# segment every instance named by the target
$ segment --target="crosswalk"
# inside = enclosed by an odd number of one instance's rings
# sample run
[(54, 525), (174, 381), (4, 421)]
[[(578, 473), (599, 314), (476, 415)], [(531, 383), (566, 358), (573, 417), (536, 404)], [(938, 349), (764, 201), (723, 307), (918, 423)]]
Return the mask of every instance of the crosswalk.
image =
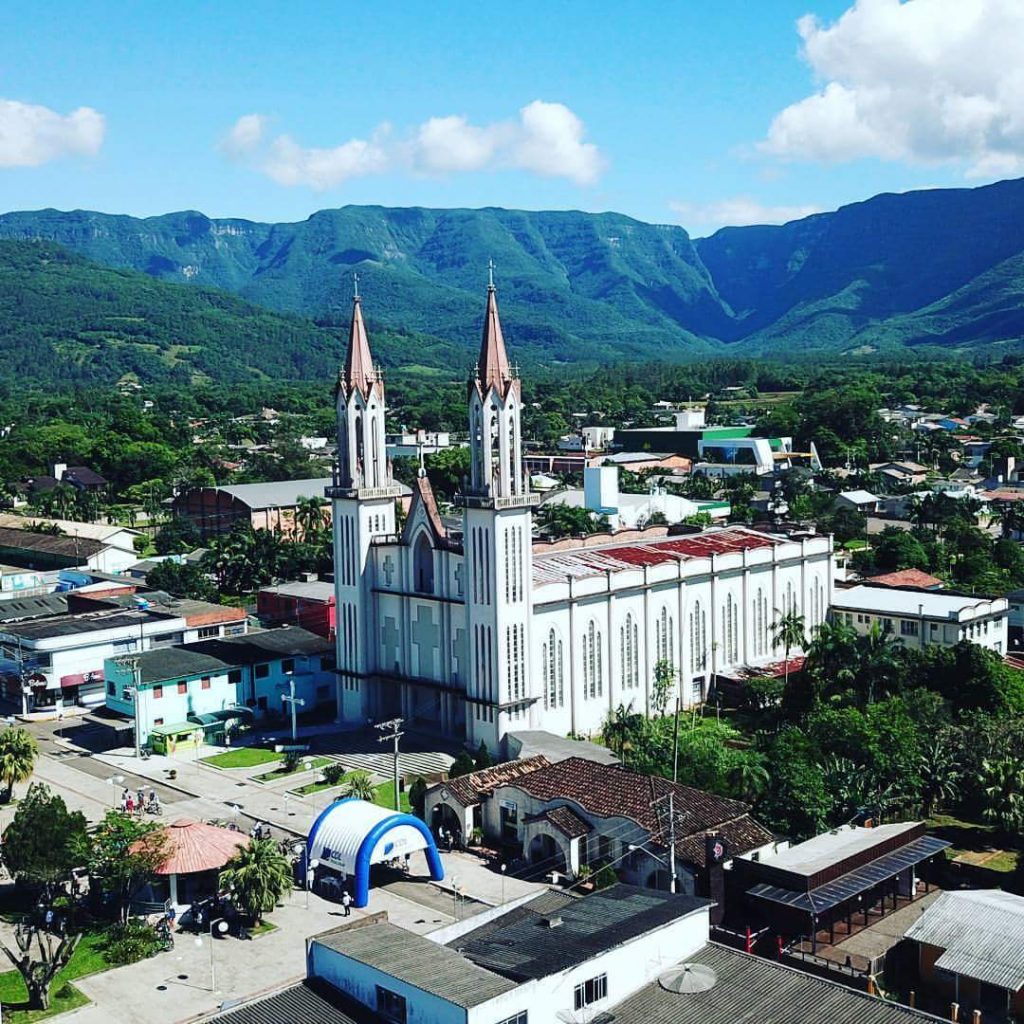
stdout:
[[(393, 754), (381, 752), (372, 752), (333, 753), (329, 755), (348, 771), (366, 771), (385, 780), (390, 779), (393, 771)], [(451, 755), (437, 751), (428, 752), (399, 752), (399, 771), (403, 776), (414, 775), (428, 776), (448, 771), (454, 759)]]

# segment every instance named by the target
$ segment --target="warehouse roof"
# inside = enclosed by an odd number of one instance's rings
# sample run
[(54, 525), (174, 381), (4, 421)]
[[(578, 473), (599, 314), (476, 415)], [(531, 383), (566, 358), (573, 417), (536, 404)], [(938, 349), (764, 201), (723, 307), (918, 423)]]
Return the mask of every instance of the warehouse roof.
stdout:
[(485, 1002), (516, 987), (514, 983), (496, 973), (476, 965), (455, 950), (381, 920), (376, 923), (340, 929), (317, 936), (310, 941), (336, 951), (358, 962), (377, 969), (423, 991), (465, 1008), (469, 1008)]
[(955, 620), (965, 613), (977, 615), (997, 614), (1006, 610), (1006, 599), (981, 597), (947, 592), (923, 591), (909, 591), (883, 586), (858, 585), (848, 589), (836, 589), (833, 594), (833, 607), (845, 610), (863, 611), (898, 616), (916, 616), (920, 614), (926, 617)]
[(323, 498), (325, 489), (333, 484), (332, 478), (312, 478), (299, 480), (268, 482), (222, 486), (210, 489), (219, 491), (241, 501), (252, 509), (264, 509), (282, 507), (291, 507), (297, 505), (300, 498)]
[(29, 530), (6, 527), (0, 527), (0, 548), (69, 558), (83, 561), (103, 550), (107, 545), (101, 542), (84, 537), (38, 533)]
[(693, 896), (672, 894), (619, 883), (577, 899), (567, 897), (563, 906), (553, 909), (546, 893), (452, 940), (464, 956), (475, 964), (518, 982), (545, 977), (574, 967), (681, 917), (705, 910), (712, 902)]
[(709, 942), (688, 961), (689, 966), (701, 965), (712, 985), (704, 991), (675, 992), (656, 981), (611, 1009), (616, 1024), (736, 1024), (741, 1021), (762, 1024), (821, 1024), (826, 1021), (847, 1024), (909, 1024), (939, 1020), (931, 1015), (836, 984), (770, 961)]
[(937, 967), (1015, 992), (1024, 987), (1024, 950), (1019, 939), (1024, 932), (1024, 897), (998, 890), (946, 891), (918, 918), (907, 932), (905, 937), (945, 950), (935, 963)]
[(379, 1022), (381, 1018), (328, 984), (317, 979), (308, 979), (269, 996), (251, 1001), (208, 1019), (219, 1024), (369, 1024)]

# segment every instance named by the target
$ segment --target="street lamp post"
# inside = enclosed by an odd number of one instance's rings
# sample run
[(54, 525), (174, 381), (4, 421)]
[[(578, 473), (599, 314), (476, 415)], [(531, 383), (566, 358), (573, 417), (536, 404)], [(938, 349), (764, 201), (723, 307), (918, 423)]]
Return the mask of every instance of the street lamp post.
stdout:
[(507, 864), (503, 862), (500, 867), (502, 887), (501, 892), (501, 903), (504, 904), (505, 900), (505, 883), (507, 868)]
[(115, 775), (107, 779), (107, 784), (112, 787), (113, 795), (113, 804), (116, 808), (118, 800), (117, 787), (124, 784), (124, 777), (120, 775)]
[[(214, 943), (215, 935), (224, 935), (228, 930), (229, 926), (227, 921), (223, 918), (213, 918), (210, 923), (209, 935), (210, 943), (210, 975), (211, 979), (210, 992), (216, 991), (215, 970)], [(195, 941), (197, 947), (201, 947), (203, 943), (202, 937), (197, 937)]]
[(309, 861), (306, 872), (305, 877), (306, 884), (305, 889), (305, 909), (309, 910), (309, 893), (315, 879), (315, 873), (320, 864), (319, 860), (315, 858)]

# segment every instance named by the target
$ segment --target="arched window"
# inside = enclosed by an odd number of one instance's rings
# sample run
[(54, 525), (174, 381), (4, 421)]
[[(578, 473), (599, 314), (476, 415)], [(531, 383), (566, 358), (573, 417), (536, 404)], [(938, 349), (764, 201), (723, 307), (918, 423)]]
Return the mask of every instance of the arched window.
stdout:
[(583, 698), (592, 698), (600, 696), (603, 690), (602, 669), (601, 634), (593, 620), (591, 620), (584, 635), (582, 647), (583, 659)]
[(546, 709), (552, 709), (564, 706), (564, 696), (562, 650), (562, 642), (557, 636), (556, 632), (552, 627), (549, 631), (546, 643), (542, 645), (542, 665), (544, 685), (544, 705)]
[(415, 589), (421, 593), (434, 593), (434, 553), (426, 533), (421, 532), (416, 542), (414, 550), (414, 571)]
[(620, 629), (620, 648), (621, 670), (622, 679), (621, 684), (623, 689), (631, 689), (639, 686), (639, 643), (638, 626), (631, 614), (627, 613), (625, 623)]
[(706, 612), (699, 600), (694, 602), (693, 609), (689, 616), (690, 636), (690, 663), (691, 671), (696, 672), (704, 670), (706, 666)]

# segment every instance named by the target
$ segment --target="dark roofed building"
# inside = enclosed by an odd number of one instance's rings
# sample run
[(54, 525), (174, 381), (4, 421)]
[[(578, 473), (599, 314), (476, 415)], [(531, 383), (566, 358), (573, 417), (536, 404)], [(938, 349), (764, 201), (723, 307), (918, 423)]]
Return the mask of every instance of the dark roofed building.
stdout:
[(748, 804), (615, 766), (575, 756), (552, 764), (540, 754), (527, 760), (510, 762), (446, 782), (428, 791), (426, 801), (433, 827), (445, 827), (464, 833), (479, 827), (490, 842), (500, 845), (509, 857), (524, 856), (540, 875), (577, 876), (584, 865), (594, 870), (608, 864), (622, 881), (652, 888), (669, 889), (669, 847), (674, 834), (678, 892), (715, 896), (717, 917), (722, 911), (721, 875), (725, 861), (772, 846), (774, 835), (751, 816)]

